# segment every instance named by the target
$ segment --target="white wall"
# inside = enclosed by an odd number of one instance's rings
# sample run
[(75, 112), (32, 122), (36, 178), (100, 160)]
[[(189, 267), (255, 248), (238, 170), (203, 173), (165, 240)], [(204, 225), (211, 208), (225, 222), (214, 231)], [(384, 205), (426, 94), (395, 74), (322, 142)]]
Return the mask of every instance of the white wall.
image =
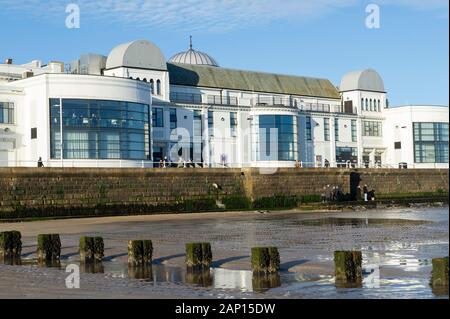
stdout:
[[(409, 106), (395, 107), (385, 110), (386, 120), (384, 123), (384, 144), (387, 148), (387, 162), (397, 165), (401, 162), (408, 162), (408, 167), (423, 168), (449, 168), (448, 163), (414, 163), (413, 122), (438, 122), (449, 123), (449, 111), (448, 107), (438, 106), (433, 106), (419, 105), (417, 106)], [(397, 150), (394, 147), (394, 142), (401, 142), (401, 149)]]

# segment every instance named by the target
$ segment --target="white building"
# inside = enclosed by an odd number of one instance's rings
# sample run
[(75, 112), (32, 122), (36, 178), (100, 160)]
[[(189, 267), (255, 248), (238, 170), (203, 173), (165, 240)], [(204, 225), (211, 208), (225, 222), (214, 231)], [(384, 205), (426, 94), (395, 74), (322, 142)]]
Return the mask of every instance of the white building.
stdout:
[(204, 167), (294, 167), (298, 160), (305, 167), (327, 166), (392, 167), (406, 166), (410, 168), (448, 167), (448, 107), (426, 106), (389, 107), (382, 78), (375, 70), (368, 70), (349, 73), (342, 78), (339, 89), (326, 79), (282, 75), (223, 68), (211, 57), (190, 47), (187, 51), (178, 53), (167, 62), (160, 49), (149, 41), (142, 40), (119, 45), (106, 56), (95, 54), (82, 55), (79, 60), (67, 64), (52, 62), (45, 67), (38, 60), (24, 65), (13, 65), (10, 59), (0, 66), (0, 166), (35, 166), (40, 157), (45, 166), (136, 167), (152, 167), (167, 157), (166, 162), (192, 162)]

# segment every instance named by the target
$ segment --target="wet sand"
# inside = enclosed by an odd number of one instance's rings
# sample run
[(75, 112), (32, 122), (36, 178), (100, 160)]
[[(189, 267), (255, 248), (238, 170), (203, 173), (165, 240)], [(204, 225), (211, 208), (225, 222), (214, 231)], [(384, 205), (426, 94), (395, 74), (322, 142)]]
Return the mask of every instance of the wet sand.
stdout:
[[(381, 298), (385, 297), (402, 298), (431, 298), (436, 297), (426, 284), (431, 270), (431, 258), (448, 256), (448, 207), (435, 208), (419, 207), (353, 212), (326, 212), (308, 213), (291, 211), (266, 213), (252, 212), (212, 213), (112, 217), (56, 220), (0, 224), (0, 231), (15, 230), (21, 231), (23, 244), (22, 259), (35, 259), (36, 236), (41, 233), (59, 233), (62, 237), (62, 264), (78, 263), (78, 243), (80, 235), (103, 236), (105, 243), (105, 272), (99, 274), (81, 273), (81, 289), (67, 289), (64, 282), (68, 274), (62, 269), (25, 265), (21, 266), (0, 265), (0, 298), (204, 298), (238, 298), (242, 297), (265, 298)], [(333, 250), (354, 249), (362, 250), (364, 265), (379, 264), (383, 289), (338, 290), (334, 286)], [(234, 278), (248, 278), (250, 268), (250, 247), (267, 245), (278, 246), (281, 257), (282, 276), (281, 285), (260, 294), (241, 287), (233, 282)], [(213, 268), (219, 268), (215, 280), (225, 282), (224, 286), (213, 285), (202, 287), (186, 283), (183, 275), (185, 242), (209, 241), (212, 245), (214, 261)], [(174, 271), (174, 279), (147, 281), (128, 278), (126, 274), (127, 244), (128, 239), (151, 239), (154, 247), (153, 259), (155, 264), (167, 267), (158, 270), (158, 276), (167, 277)], [(242, 271), (223, 275), (218, 274), (221, 269)], [(304, 280), (304, 276), (322, 276), (320, 280)]]

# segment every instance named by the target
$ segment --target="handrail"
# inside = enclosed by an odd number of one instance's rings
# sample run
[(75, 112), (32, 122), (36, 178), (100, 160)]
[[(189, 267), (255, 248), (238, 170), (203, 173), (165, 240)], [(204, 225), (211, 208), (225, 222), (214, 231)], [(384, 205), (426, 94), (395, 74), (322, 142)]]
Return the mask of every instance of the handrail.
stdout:
[[(398, 164), (388, 163), (376, 164), (340, 162), (330, 162), (326, 164), (318, 162), (288, 161), (266, 161), (244, 162), (214, 162), (210, 163), (185, 161), (186, 162), (170, 161), (132, 160), (106, 159), (99, 160), (79, 159), (80, 160), (64, 159), (62, 162), (59, 158), (54, 160), (42, 161), (43, 167), (70, 168), (75, 167), (134, 168), (151, 168), (155, 167), (168, 168), (187, 168), (191, 167), (196, 168), (235, 168), (258, 167), (277, 167), (282, 168), (286, 167), (309, 168), (324, 168), (333, 169), (338, 168), (379, 169), (414, 169), (419, 168), (427, 169), (448, 168), (448, 163), (427, 163), (429, 167), (422, 167), (416, 163), (396, 163)], [(38, 167), (38, 161), (22, 161), (24, 160), (12, 161), (0, 160), (0, 167)]]
[(175, 103), (197, 104), (208, 105), (206, 104), (215, 105), (244, 106), (252, 106), (256, 107), (269, 106), (281, 106), (295, 108), (301, 111), (306, 111), (330, 113), (338, 113), (357, 114), (357, 109), (353, 108), (352, 113), (345, 112), (340, 105), (333, 105), (324, 103), (299, 102), (293, 98), (283, 98), (274, 96), (260, 97), (253, 99), (239, 98), (230, 96), (212, 95), (205, 95), (194, 93), (186, 93), (172, 92), (170, 95), (170, 100)]

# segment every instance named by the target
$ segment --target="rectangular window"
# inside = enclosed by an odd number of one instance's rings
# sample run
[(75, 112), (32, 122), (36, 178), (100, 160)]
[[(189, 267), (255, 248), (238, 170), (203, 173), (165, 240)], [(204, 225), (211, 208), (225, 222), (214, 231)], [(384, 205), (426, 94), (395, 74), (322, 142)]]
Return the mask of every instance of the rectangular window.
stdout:
[(194, 137), (201, 137), (202, 135), (202, 115), (201, 110), (194, 110), (193, 127), (193, 131)]
[(329, 118), (324, 118), (324, 139), (325, 141), (329, 141), (330, 139), (330, 129)]
[(177, 112), (176, 108), (171, 108), (170, 111), (170, 129), (172, 130), (177, 128)]
[(31, 128), (31, 139), (37, 139), (37, 128)]
[(339, 167), (341, 165), (346, 165), (349, 161), (352, 165), (358, 162), (358, 157), (357, 148), (347, 147), (336, 147), (336, 161)]
[(401, 149), (401, 142), (394, 142), (394, 149)]
[(232, 137), (236, 137), (237, 135), (237, 112), (231, 112), (230, 115), (230, 132)]
[(357, 121), (355, 120), (351, 120), (351, 130), (352, 138), (352, 142), (357, 142)]
[(381, 137), (382, 135), (382, 124), (381, 122), (369, 121), (363, 121), (363, 136)]
[(14, 104), (9, 102), (0, 102), (0, 124), (14, 124)]
[(297, 159), (297, 128), (296, 117), (285, 115), (259, 115), (259, 137), (258, 141), (259, 147), (257, 153), (257, 161), (293, 161)]
[(449, 163), (448, 123), (417, 123), (417, 122), (413, 124), (414, 146), (414, 155), (416, 163)]
[(311, 117), (307, 116), (309, 117), (306, 117), (306, 140), (311, 141), (312, 139), (312, 132), (311, 121)]
[(164, 127), (164, 119), (163, 114), (164, 116), (163, 108), (153, 108), (152, 117), (152, 126), (155, 127)]
[(212, 111), (208, 111), (208, 124), (209, 136), (214, 136), (214, 112)]
[(335, 134), (335, 141), (339, 141), (339, 122), (338, 118), (335, 118), (334, 124)]

